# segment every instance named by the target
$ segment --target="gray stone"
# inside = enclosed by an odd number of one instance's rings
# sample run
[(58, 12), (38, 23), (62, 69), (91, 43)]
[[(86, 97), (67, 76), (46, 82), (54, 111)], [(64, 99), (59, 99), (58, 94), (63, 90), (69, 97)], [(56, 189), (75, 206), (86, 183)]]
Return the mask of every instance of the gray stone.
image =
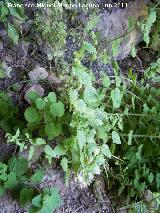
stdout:
[[(132, 45), (137, 45), (142, 39), (142, 34), (139, 29), (137, 29), (129, 30), (129, 23), (128, 18), (130, 17), (134, 20), (135, 24), (139, 19), (142, 19), (147, 16), (148, 9), (143, 1), (136, 0), (136, 1), (128, 3), (128, 7), (124, 9), (118, 9), (114, 12), (110, 14), (106, 11), (100, 14), (100, 18), (99, 22), (96, 27), (96, 31), (100, 32), (100, 40), (103, 47), (107, 49), (107, 50), (111, 55), (111, 42), (109, 41), (116, 39), (116, 38), (120, 38), (120, 43), (119, 50), (117, 54), (114, 59), (118, 60), (126, 58), (130, 53), (131, 51)], [(127, 32), (132, 31), (129, 33)]]
[[(110, 12), (107, 11), (109, 10), (102, 10), (96, 13), (99, 15), (99, 20), (94, 30), (100, 34), (99, 39), (99, 43), (100, 47), (103, 51), (105, 48), (107, 53), (112, 56), (112, 47), (111, 45), (113, 40), (120, 38), (120, 43), (119, 48), (117, 54), (114, 58), (116, 60), (120, 60), (125, 58), (130, 54), (132, 47), (132, 45), (137, 45), (143, 39), (143, 35), (142, 34), (138, 28), (133, 26), (133, 28), (129, 30), (129, 17), (131, 17), (135, 24), (136, 24), (138, 20), (143, 20), (148, 14), (148, 9), (144, 0), (137, 0), (128, 2), (128, 6), (124, 8), (115, 8)], [(83, 15), (81, 14), (80, 18), (84, 25), (86, 24), (88, 20), (87, 15)], [(99, 2), (103, 2), (103, 0), (99, 0)]]
[(37, 67), (30, 72), (29, 73), (28, 75), (31, 81), (33, 82), (37, 82), (41, 80), (45, 80), (48, 76), (48, 73), (45, 68), (37, 66)]

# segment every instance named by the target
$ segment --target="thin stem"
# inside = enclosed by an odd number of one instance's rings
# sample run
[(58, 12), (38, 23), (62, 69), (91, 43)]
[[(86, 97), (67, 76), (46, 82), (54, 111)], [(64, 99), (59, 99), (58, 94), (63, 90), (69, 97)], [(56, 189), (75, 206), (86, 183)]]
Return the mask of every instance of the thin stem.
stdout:
[[(116, 115), (123, 116), (133, 116), (140, 117), (149, 116), (149, 114), (145, 114), (131, 113), (126, 114), (122, 113), (107, 113), (107, 115), (112, 116), (118, 116)], [(151, 116), (153, 116), (152, 114)]]
[(141, 98), (140, 98), (130, 91), (125, 91), (132, 95), (136, 97), (137, 99), (141, 100)]
[[(133, 134), (132, 137), (135, 138), (149, 138), (156, 139), (160, 139), (160, 136), (148, 135), (141, 135)], [(120, 134), (120, 136), (128, 137), (128, 134)]]

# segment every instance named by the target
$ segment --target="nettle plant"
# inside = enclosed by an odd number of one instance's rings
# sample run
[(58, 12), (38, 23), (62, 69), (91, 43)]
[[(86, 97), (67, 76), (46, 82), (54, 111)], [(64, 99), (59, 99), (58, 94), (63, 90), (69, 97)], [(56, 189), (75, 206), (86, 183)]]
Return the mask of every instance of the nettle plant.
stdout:
[(50, 92), (47, 97), (42, 98), (37, 95), (36, 93), (32, 92), (28, 95), (29, 98), (32, 102), (32, 106), (29, 106), (25, 111), (24, 115), (28, 123), (27, 128), (31, 131), (38, 130), (40, 136), (43, 137), (47, 136), (49, 140), (51, 140), (58, 136), (62, 133), (62, 123), (63, 119), (62, 118), (64, 114), (65, 109), (64, 108), (64, 104), (60, 101), (58, 101), (55, 93), (54, 92)]
[[(50, 163), (52, 158), (61, 158), (61, 165), (66, 174), (67, 180), (71, 170), (73, 170), (77, 179), (85, 186), (89, 185), (93, 180), (95, 175), (100, 173), (103, 166), (106, 170), (106, 164), (111, 157), (114, 157), (111, 152), (109, 145), (109, 141), (112, 141), (111, 149), (115, 149), (115, 144), (121, 144), (121, 140), (118, 132), (123, 130), (122, 119), (121, 114), (114, 113), (114, 110), (120, 107), (123, 94), (125, 90), (125, 85), (121, 86), (121, 80), (117, 75), (116, 80), (116, 86), (111, 90), (111, 83), (110, 79), (106, 74), (102, 74), (102, 87), (96, 88), (95, 81), (93, 74), (82, 64), (82, 60), (87, 56), (92, 61), (96, 59), (98, 54), (96, 49), (98, 45), (95, 33), (92, 30), (98, 19), (94, 19), (89, 22), (85, 30), (86, 34), (90, 36), (92, 42), (82, 41), (82, 46), (80, 50), (75, 53), (74, 62), (72, 66), (71, 76), (67, 80), (69, 99), (67, 103), (71, 116), (71, 123), (68, 122), (69, 128), (68, 126), (69, 131), (65, 138), (63, 138), (53, 150), (50, 145), (46, 145), (44, 150), (50, 158)], [(109, 101), (108, 105), (105, 104), (106, 93)], [(111, 112), (107, 113), (105, 108), (108, 107)]]
[[(73, 130), (72, 139), (63, 144), (66, 148), (69, 144), (69, 149), (67, 148), (68, 155), (69, 157), (71, 152), (72, 159), (70, 161), (79, 181), (85, 185), (90, 184), (96, 174), (100, 174), (101, 170), (101, 166), (106, 167), (106, 162), (112, 157), (113, 157), (108, 143), (111, 138), (113, 144), (121, 144), (120, 138), (118, 134), (118, 131), (122, 130), (122, 123), (121, 116), (117, 115), (113, 116), (105, 111), (105, 94), (109, 88), (110, 82), (109, 78), (105, 74), (103, 78), (103, 82), (107, 88), (97, 89), (94, 88), (91, 76), (87, 71), (85, 67), (81, 64), (76, 63), (73, 67), (73, 75), (77, 80), (79, 84), (78, 87), (71, 88), (69, 93), (70, 99), (70, 107), (73, 112), (72, 117), (72, 121), (70, 125)], [(117, 107), (120, 103), (121, 95), (119, 88), (116, 88), (116, 90), (113, 90), (111, 101), (113, 101), (114, 107)], [(117, 93), (117, 96), (114, 94)]]
[(0, 162), (0, 196), (3, 196), (8, 189), (12, 195), (19, 201), (20, 205), (27, 208), (30, 213), (37, 212), (51, 213), (52, 212), (57, 208), (60, 206), (61, 200), (58, 190), (55, 188), (49, 188), (41, 189), (36, 185), (42, 181), (44, 173), (44, 171), (42, 168), (38, 169), (34, 174), (28, 164), (28, 162), (25, 158), (21, 157), (12, 157), (8, 162), (7, 164)]
[(90, 55), (93, 61), (97, 56), (96, 45), (84, 41), (80, 50), (75, 53), (75, 58), (72, 67), (72, 74), (69, 80), (69, 104), (72, 115), (72, 120), (70, 124), (71, 130), (70, 137), (61, 143), (61, 149), (57, 153), (57, 157), (63, 156), (61, 162), (62, 167), (68, 175), (71, 167), (74, 171), (76, 176), (81, 183), (86, 186), (92, 182), (95, 174), (100, 174), (102, 166), (105, 170), (108, 178), (112, 178), (110, 186), (114, 185), (114, 176), (117, 185), (119, 185), (119, 196), (126, 190), (128, 202), (130, 198), (136, 200), (141, 198), (145, 190), (150, 189), (154, 191), (159, 190), (159, 156), (159, 152), (155, 150), (159, 147), (159, 106), (158, 98), (159, 94), (158, 90), (154, 85), (146, 83), (152, 78), (154, 83), (158, 82), (159, 64), (159, 60), (150, 66), (141, 82), (138, 82), (135, 74), (130, 70), (129, 74), (127, 78), (118, 76), (118, 72), (116, 69), (114, 80), (111, 81), (107, 74), (102, 74), (102, 80), (100, 86), (96, 84), (93, 74), (81, 63), (86, 54)]
[[(96, 59), (97, 53), (95, 45), (88, 42), (83, 42), (82, 47), (79, 51), (75, 53), (75, 57), (72, 69), (72, 74), (68, 80), (69, 102), (69, 107), (72, 114), (70, 125), (70, 137), (65, 140), (61, 143), (57, 145), (53, 151), (53, 156), (55, 156), (55, 149), (58, 157), (62, 156), (61, 165), (68, 177), (71, 168), (75, 172), (76, 178), (85, 186), (90, 184), (93, 180), (96, 174), (100, 174), (102, 165), (106, 169), (106, 164), (111, 157), (113, 157), (109, 146), (109, 142), (111, 139), (113, 148), (115, 144), (121, 144), (121, 141), (118, 132), (123, 130), (121, 114), (107, 113), (106, 110), (106, 102), (105, 104), (106, 95), (110, 90), (111, 81), (107, 75), (103, 73), (102, 80), (103, 86), (97, 89), (93, 81), (95, 80), (93, 75), (82, 63), (81, 61), (87, 53), (91, 56), (91, 60)], [(121, 88), (121, 81), (119, 77), (116, 77), (116, 87), (111, 92), (109, 98), (110, 109), (115, 109), (120, 107), (121, 101), (125, 87)]]

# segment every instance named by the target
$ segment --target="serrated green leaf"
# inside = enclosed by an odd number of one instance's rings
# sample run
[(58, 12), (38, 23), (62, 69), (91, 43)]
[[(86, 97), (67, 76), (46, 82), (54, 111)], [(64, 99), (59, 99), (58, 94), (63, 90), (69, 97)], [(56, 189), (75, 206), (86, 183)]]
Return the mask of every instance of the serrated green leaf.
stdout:
[(16, 174), (15, 172), (10, 172), (8, 175), (7, 180), (4, 184), (4, 188), (6, 189), (10, 189), (16, 187), (18, 183), (17, 179)]
[(138, 145), (138, 151), (136, 153), (136, 158), (137, 160), (141, 160), (141, 155), (143, 147), (143, 145), (142, 143), (139, 147)]
[[(24, 7), (9, 7), (10, 14), (18, 19), (18, 20), (23, 21), (25, 20), (24, 9)], [(7, 3), (10, 1), (6, 0)]]
[(9, 38), (13, 41), (14, 44), (18, 44), (19, 35), (17, 31), (14, 26), (8, 23), (8, 34)]
[(38, 112), (36, 108), (32, 106), (31, 106), (26, 109), (24, 114), (27, 121), (31, 123), (33, 123), (37, 121), (38, 121), (39, 117), (39, 116)]
[(48, 145), (45, 146), (44, 151), (46, 155), (47, 159), (48, 158), (50, 164), (53, 157), (56, 158), (54, 157), (58, 158), (60, 156), (65, 154), (66, 152), (62, 145), (60, 144), (58, 144), (54, 149), (54, 150)]
[(37, 196), (32, 199), (32, 204), (36, 207), (40, 207), (38, 208), (42, 207), (43, 203), (43, 199), (42, 194), (41, 194)]
[(6, 102), (10, 100), (8, 95), (6, 95), (8, 94), (4, 92), (0, 92), (0, 98), (1, 98), (6, 101)]
[(4, 17), (5, 19), (5, 16), (7, 16), (9, 12), (8, 8), (7, 7), (3, 2), (1, 5), (0, 3), (0, 19), (1, 21)]
[[(100, 155), (97, 155), (95, 159), (95, 163), (99, 166), (103, 165), (105, 163), (105, 159), (103, 155), (102, 154), (98, 154)], [(98, 174), (97, 172), (96, 174)], [(99, 169), (100, 169), (100, 168), (99, 167)]]
[(99, 20), (99, 16), (94, 16), (87, 22), (86, 31), (88, 32), (94, 28), (97, 24)]
[(152, 172), (148, 175), (148, 180), (150, 184), (153, 182), (154, 178), (154, 176)]
[(94, 164), (93, 162), (90, 166), (90, 171), (93, 175), (97, 175), (95, 174), (99, 175), (101, 171), (100, 167), (97, 163), (95, 159)]
[(86, 143), (91, 143), (91, 144), (95, 143), (95, 138), (96, 132), (93, 128), (87, 135), (86, 141), (88, 142)]
[(115, 89), (111, 91), (111, 97), (114, 109), (115, 108), (119, 108), (121, 104), (121, 101), (122, 97), (120, 89), (116, 87)]
[(96, 103), (97, 102), (96, 91), (94, 87), (86, 87), (84, 91), (84, 98), (85, 102), (89, 104), (90, 103)]
[(147, 103), (144, 103), (143, 106), (143, 112), (145, 113), (149, 113), (150, 112), (150, 108), (148, 107)]
[(47, 123), (45, 126), (45, 133), (47, 136), (49, 140), (51, 140), (58, 136), (57, 134), (58, 134), (55, 124), (52, 122), (51, 123)]
[(120, 137), (118, 133), (114, 131), (112, 131), (112, 137), (113, 143), (117, 144), (121, 144), (121, 142)]
[(109, 87), (111, 83), (110, 79), (104, 72), (103, 76), (102, 81), (103, 86), (107, 88), (109, 88)]
[(34, 146), (31, 146), (29, 150), (29, 157), (28, 155), (29, 160), (31, 160), (33, 156), (34, 152)]
[(151, 10), (149, 14), (148, 18), (145, 24), (141, 24), (141, 29), (144, 35), (143, 39), (146, 43), (147, 47), (150, 41), (150, 39), (149, 35), (153, 24), (156, 20), (156, 11), (152, 9)]
[(49, 98), (47, 99), (51, 102), (49, 103), (56, 103), (57, 102), (57, 98), (55, 93), (54, 92), (50, 92), (47, 97)]
[(17, 176), (18, 177), (22, 176), (28, 169), (28, 162), (25, 158), (21, 157), (17, 158), (19, 159), (13, 157), (13, 158), (10, 159), (8, 163), (9, 171), (11, 172), (15, 172)]
[(7, 175), (8, 174), (4, 173), (0, 175), (0, 180), (5, 181), (7, 180)]
[(36, 101), (36, 106), (39, 110), (43, 110), (45, 107), (45, 103), (43, 99), (41, 98), (37, 98)]
[(54, 148), (53, 153), (54, 157), (58, 157), (57, 158), (61, 156), (66, 154), (66, 152), (64, 148), (61, 144), (59, 144)]
[(46, 144), (46, 141), (44, 139), (40, 138), (36, 138), (35, 142), (37, 146), (38, 145), (42, 145)]
[(47, 108), (44, 112), (44, 119), (45, 123), (49, 123), (53, 121), (53, 118), (49, 110)]
[(44, 149), (44, 152), (51, 157), (55, 157), (52, 147), (48, 145), (46, 145)]
[(47, 195), (44, 196), (43, 201), (44, 199), (43, 204), (41, 211), (41, 213), (52, 213), (57, 208), (60, 206), (61, 200), (58, 190), (55, 188), (53, 188), (48, 191), (50, 192), (46, 194), (47, 189), (46, 191), (46, 189), (42, 192)]
[(68, 159), (65, 157), (63, 157), (60, 164), (61, 165), (63, 170), (66, 172), (68, 172)]
[(34, 175), (31, 176), (31, 181), (34, 183), (38, 183), (42, 181), (44, 174), (44, 169), (40, 168), (42, 169), (37, 170)]
[(59, 103), (53, 103), (50, 107), (50, 111), (52, 115), (56, 117), (57, 116), (58, 117), (62, 117), (64, 114), (64, 110), (65, 112), (64, 108), (64, 104), (61, 102), (57, 102)]
[(86, 143), (86, 133), (82, 130), (78, 130), (77, 133), (77, 139), (80, 150), (82, 150), (84, 146)]
[(81, 66), (83, 67), (79, 66), (73, 66), (72, 69), (73, 73), (78, 79), (81, 84), (87, 86), (92, 86), (92, 79), (90, 74), (85, 71), (85, 67)]
[(117, 75), (115, 79), (116, 83), (116, 86), (119, 87), (120, 87), (120, 86), (122, 82), (120, 77), (118, 76)]
[(106, 157), (111, 158), (112, 156), (111, 152), (110, 151), (109, 146), (107, 144), (103, 144), (101, 147), (101, 151)]
[(92, 155), (94, 153), (98, 153), (99, 151), (99, 149), (95, 142), (94, 143), (90, 143), (85, 146), (87, 154), (90, 155)]
[(20, 192), (20, 203), (22, 206), (26, 206), (26, 204), (27, 204), (32, 200), (33, 192), (33, 188), (23, 188)]
[(83, 42), (83, 44), (82, 48), (86, 51), (91, 54), (96, 54), (97, 53), (96, 49), (92, 44), (87, 42)]
[(76, 89), (71, 89), (69, 93), (70, 101), (71, 103), (75, 103), (77, 101), (78, 97), (78, 93)]
[(7, 172), (6, 174), (7, 170), (7, 165), (6, 165), (1, 162), (0, 163), (0, 180), (6, 181), (7, 179)]

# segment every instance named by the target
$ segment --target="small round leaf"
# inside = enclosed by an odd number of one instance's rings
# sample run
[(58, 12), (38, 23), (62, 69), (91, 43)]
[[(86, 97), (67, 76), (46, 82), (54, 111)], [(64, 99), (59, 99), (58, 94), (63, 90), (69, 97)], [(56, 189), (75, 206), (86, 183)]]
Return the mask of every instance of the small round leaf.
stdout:
[(29, 107), (26, 109), (24, 114), (27, 121), (31, 123), (38, 121), (39, 117), (37, 110), (35, 107), (31, 106), (32, 107)]

